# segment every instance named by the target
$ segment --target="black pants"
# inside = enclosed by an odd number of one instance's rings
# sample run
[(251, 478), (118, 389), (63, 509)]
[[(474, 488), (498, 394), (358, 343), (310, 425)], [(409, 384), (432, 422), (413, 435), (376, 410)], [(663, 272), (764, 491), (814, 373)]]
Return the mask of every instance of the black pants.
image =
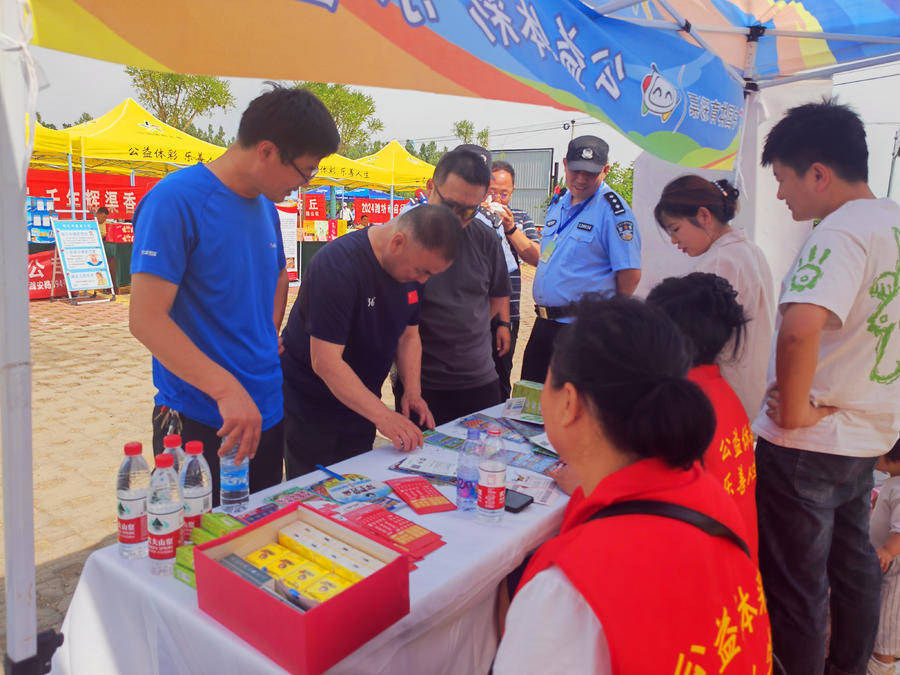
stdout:
[[(203, 454), (210, 467), (213, 484), (213, 506), (218, 506), (220, 497), (220, 469), (218, 451), (222, 440), (216, 435), (217, 430), (162, 406), (155, 406), (153, 410), (153, 448), (154, 456), (164, 451), (163, 440), (166, 435), (173, 433), (181, 435), (183, 445), (190, 441), (200, 441), (203, 445)], [(268, 429), (262, 431), (257, 452), (250, 464), (250, 492), (254, 493), (280, 483), (283, 478), (284, 423), (281, 421)]]
[(358, 414), (335, 416), (323, 415), (319, 413), (299, 413), (285, 410), (285, 434), (284, 461), (288, 480), (316, 470), (316, 464), (329, 466), (372, 449), (376, 431), (375, 425)]
[(553, 351), (553, 347), (557, 333), (567, 324), (538, 317), (535, 321), (533, 328), (524, 352), (521, 379), (541, 383), (545, 381)]
[(509, 350), (505, 355), (501, 357), (497, 355), (496, 342), (497, 329), (499, 325), (497, 317), (492, 320), (491, 327), (491, 337), (493, 348), (493, 358), (499, 381), (501, 400), (505, 401), (509, 398), (511, 391), (511, 375), (513, 359), (519, 327), (519, 318), (511, 320), (510, 328), (511, 340)]
[[(423, 389), (422, 396), (428, 405), (437, 426), (495, 405), (501, 402), (500, 391), (497, 380), (489, 384), (479, 387), (464, 389), (445, 390)], [(403, 390), (402, 382), (398, 379), (393, 385), (393, 390), (395, 398), (395, 409), (399, 411)], [(417, 418), (412, 420), (417, 423)]]

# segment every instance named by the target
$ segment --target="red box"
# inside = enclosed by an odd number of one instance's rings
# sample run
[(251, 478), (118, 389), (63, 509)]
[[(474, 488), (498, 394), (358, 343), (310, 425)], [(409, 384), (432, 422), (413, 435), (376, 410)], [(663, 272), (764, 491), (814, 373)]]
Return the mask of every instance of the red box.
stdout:
[[(409, 564), (406, 556), (373, 541), (355, 531), (300, 504), (292, 504), (251, 525), (219, 539), (196, 547), (195, 564), (198, 604), (201, 609), (291, 673), (321, 673), (409, 613)], [(278, 529), (295, 520), (302, 520), (384, 562), (385, 566), (327, 601), (303, 613), (267, 594), (216, 561), (232, 553), (243, 557), (268, 544), (276, 542)]]

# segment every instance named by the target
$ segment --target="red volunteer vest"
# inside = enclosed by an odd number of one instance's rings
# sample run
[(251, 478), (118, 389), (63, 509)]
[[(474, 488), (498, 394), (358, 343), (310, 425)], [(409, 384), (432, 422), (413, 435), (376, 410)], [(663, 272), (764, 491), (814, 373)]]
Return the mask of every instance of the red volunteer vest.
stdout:
[(704, 456), (703, 463), (706, 469), (734, 499), (746, 527), (747, 534), (745, 538), (754, 560), (758, 561), (758, 542), (757, 513), (755, 496), (756, 476), (754, 441), (749, 420), (739, 399), (725, 379), (721, 375), (718, 365), (697, 366), (690, 370), (687, 377), (701, 388), (713, 405), (717, 421), (715, 436)]
[(587, 499), (579, 487), (569, 503), (559, 535), (541, 546), (526, 569), (520, 588), (543, 569), (556, 565), (587, 601), (601, 622), (608, 644), (614, 674), (629, 675), (672, 673), (676, 675), (767, 675), (772, 669), (771, 632), (758, 568), (737, 546), (688, 524), (657, 516), (627, 515), (586, 522), (595, 512), (613, 503), (637, 499), (668, 501), (694, 509), (722, 522), (744, 539), (746, 529), (733, 501), (698, 463), (687, 471), (672, 469), (656, 458), (636, 462), (604, 479)]

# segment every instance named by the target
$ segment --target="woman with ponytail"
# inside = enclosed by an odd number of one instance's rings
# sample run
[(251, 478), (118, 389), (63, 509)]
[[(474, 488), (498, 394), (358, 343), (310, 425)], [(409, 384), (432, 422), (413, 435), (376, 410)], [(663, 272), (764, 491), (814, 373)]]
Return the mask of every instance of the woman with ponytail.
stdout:
[(738, 294), (737, 299), (748, 317), (744, 349), (725, 351), (728, 356), (719, 361), (723, 375), (740, 399), (748, 416), (754, 419), (761, 408), (765, 392), (767, 370), (775, 318), (775, 298), (772, 274), (762, 250), (748, 239), (744, 232), (729, 225), (737, 210), (738, 190), (726, 180), (712, 182), (696, 175), (686, 175), (672, 181), (664, 189), (654, 212), (658, 224), (671, 237), (672, 243), (689, 256), (698, 258), (693, 271), (711, 273), (727, 279)]
[(738, 304), (736, 292), (726, 279), (713, 274), (696, 272), (686, 276), (665, 279), (652, 289), (646, 300), (647, 304), (660, 308), (678, 327), (687, 341), (692, 357), (687, 378), (701, 388), (712, 404), (716, 419), (715, 434), (702, 460), (705, 468), (735, 500), (747, 530), (747, 542), (753, 556), (757, 560), (758, 544), (754, 440), (748, 417), (738, 397), (723, 376), (717, 363), (728, 350), (739, 351), (743, 345), (747, 320), (743, 308)]
[(732, 673), (771, 672), (769, 625), (756, 566), (746, 550), (746, 530), (733, 500), (698, 463), (713, 436), (716, 422), (711, 404), (697, 385), (684, 379), (692, 359), (678, 328), (659, 310), (634, 299), (619, 297), (605, 300), (582, 299), (575, 322), (564, 327), (557, 339), (541, 401), (547, 435), (580, 484), (571, 497), (559, 534), (539, 548), (530, 561), (511, 604), (493, 670), (495, 674), (551, 672), (594, 673), (720, 672), (726, 657)]

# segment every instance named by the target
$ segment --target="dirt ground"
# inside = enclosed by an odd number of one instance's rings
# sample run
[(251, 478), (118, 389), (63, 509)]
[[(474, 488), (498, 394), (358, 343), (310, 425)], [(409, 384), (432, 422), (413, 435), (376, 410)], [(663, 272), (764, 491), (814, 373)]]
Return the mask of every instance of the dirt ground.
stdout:
[[(152, 398), (154, 393), (149, 352), (128, 333), (128, 293), (112, 302), (74, 306), (66, 302), (35, 301), (30, 304), (35, 548), (38, 631), (61, 626), (86, 558), (95, 550), (116, 543), (115, 478), (125, 441), (142, 441), (146, 458), (150, 456)], [(513, 368), (513, 380), (519, 376), (522, 354), (534, 321), (531, 288), (534, 268), (523, 265), (521, 323)], [(5, 652), (6, 630), (5, 595), (0, 595), (0, 650)], [(384, 387), (383, 399), (392, 404), (389, 387)], [(289, 309), (296, 297), (296, 289), (290, 289)], [(0, 576), (5, 576), (5, 559), (0, 558)]]

